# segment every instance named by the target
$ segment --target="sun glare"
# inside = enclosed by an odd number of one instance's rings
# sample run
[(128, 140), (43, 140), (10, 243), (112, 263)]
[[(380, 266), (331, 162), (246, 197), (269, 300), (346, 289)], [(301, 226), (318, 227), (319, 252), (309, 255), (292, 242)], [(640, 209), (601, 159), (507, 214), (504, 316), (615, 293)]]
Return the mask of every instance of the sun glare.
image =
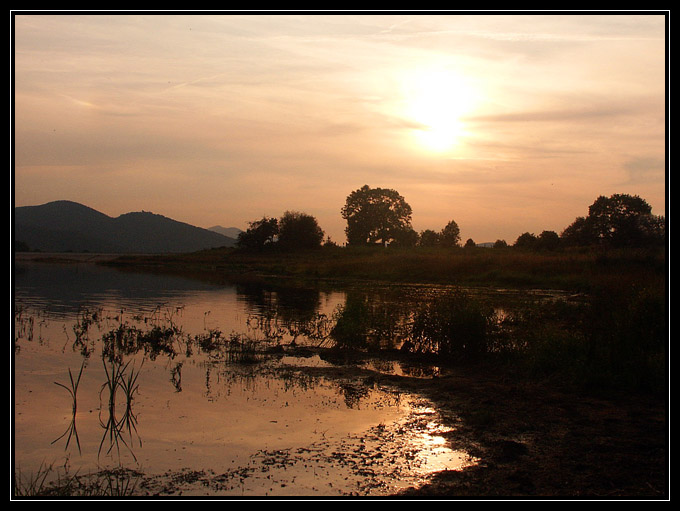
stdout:
[(404, 98), (407, 117), (419, 125), (414, 130), (414, 135), (420, 144), (429, 150), (439, 152), (446, 151), (456, 146), (465, 132), (465, 128), (462, 117), (473, 108), (475, 96), (474, 90), (461, 75), (449, 70), (430, 70), (414, 72), (405, 82)]

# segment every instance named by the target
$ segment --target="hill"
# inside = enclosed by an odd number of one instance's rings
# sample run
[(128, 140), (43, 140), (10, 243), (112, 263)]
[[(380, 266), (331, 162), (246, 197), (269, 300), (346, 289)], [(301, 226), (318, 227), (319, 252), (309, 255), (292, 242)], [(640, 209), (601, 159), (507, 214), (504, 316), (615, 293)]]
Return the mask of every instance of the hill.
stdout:
[(242, 232), (244, 232), (240, 229), (235, 227), (225, 227), (217, 225), (212, 227), (208, 228), (208, 230), (219, 233), (223, 235), (231, 238), (238, 239), (238, 235)]
[(14, 208), (14, 240), (33, 250), (48, 252), (140, 253), (183, 253), (218, 247), (232, 247), (235, 243), (235, 239), (213, 231), (197, 227), (149, 212), (137, 212), (127, 213), (114, 218), (78, 203), (70, 201), (55, 201), (43, 205), (18, 207)]

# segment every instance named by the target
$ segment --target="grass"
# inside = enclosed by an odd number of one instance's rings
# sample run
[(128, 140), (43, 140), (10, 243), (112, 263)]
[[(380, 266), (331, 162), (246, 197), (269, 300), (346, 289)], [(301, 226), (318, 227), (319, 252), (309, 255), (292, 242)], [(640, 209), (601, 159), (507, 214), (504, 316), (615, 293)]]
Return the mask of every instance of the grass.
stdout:
[[(137, 420), (132, 408), (133, 399), (139, 388), (137, 381), (139, 374), (133, 367), (128, 371), (131, 361), (124, 364), (120, 361), (113, 359), (111, 363), (111, 370), (107, 367), (106, 360), (103, 361), (106, 376), (106, 380), (102, 385), (100, 392), (100, 402), (103, 395), (107, 395), (106, 399), (101, 402), (107, 404), (100, 406), (100, 424), (105, 431), (99, 446), (99, 455), (108, 437), (109, 442), (108, 455), (114, 448), (120, 453), (120, 443), (126, 446), (135, 460), (134, 453), (130, 445), (126, 442), (124, 434), (126, 430), (131, 443), (135, 433), (141, 445), (136, 426)], [(122, 393), (124, 406), (122, 415), (118, 417), (118, 391)], [(105, 409), (108, 414), (107, 420), (102, 420), (102, 413)]]
[(75, 438), (79, 452), (81, 452), (81, 448), (76, 426), (77, 402), (77, 393), (83, 370), (85, 366), (85, 361), (83, 361), (78, 375), (75, 379), (69, 367), (70, 386), (68, 387), (65, 385), (57, 382), (53, 382), (57, 385), (65, 389), (71, 397), (72, 403), (72, 419), (70, 425), (64, 433), (52, 442), (52, 445), (68, 434), (65, 449), (68, 449), (71, 439)]
[(657, 249), (621, 250), (573, 250), (533, 252), (510, 248), (501, 249), (475, 248), (470, 249), (456, 248), (451, 249), (422, 247), (404, 248), (386, 247), (324, 247), (316, 251), (284, 253), (278, 252), (256, 254), (240, 252), (233, 249), (216, 249), (187, 254), (152, 256), (123, 256), (107, 263), (123, 268), (142, 268), (147, 271), (180, 273), (214, 281), (236, 279), (255, 279), (267, 276), (334, 281), (374, 281), (396, 283), (412, 283), (469, 286), (493, 286), (527, 288), (549, 288), (588, 292), (602, 280), (618, 278), (622, 275), (635, 274), (638, 278), (665, 279), (667, 270), (665, 253)]
[(22, 498), (48, 497), (52, 498), (89, 497), (129, 497), (133, 495), (143, 475), (133, 470), (121, 468), (112, 470), (105, 470), (84, 475), (73, 475), (65, 471), (59, 472), (52, 466), (41, 465), (36, 473), (28, 475), (24, 474), (20, 470), (16, 470), (13, 475), (13, 491), (15, 497)]
[[(371, 347), (371, 336), (391, 329), (401, 335), (411, 335), (421, 347), (428, 344), (448, 358), (460, 351), (470, 354), (469, 346), (478, 346), (486, 359), (507, 360), (507, 367), (525, 374), (549, 378), (563, 378), (584, 386), (616, 385), (627, 387), (663, 389), (667, 379), (668, 343), (668, 270), (666, 252), (660, 248), (637, 249), (579, 249), (548, 251), (526, 251), (511, 247), (499, 249), (467, 248), (324, 247), (315, 251), (292, 253), (277, 252), (254, 254), (228, 249), (209, 250), (191, 254), (122, 258), (114, 263), (119, 266), (174, 273), (190, 272), (192, 276), (215, 281), (278, 278), (340, 284), (348, 283), (417, 284), (456, 287), (485, 287), (519, 289), (555, 289), (584, 295), (586, 302), (578, 309), (558, 305), (552, 310), (529, 304), (524, 311), (506, 319), (500, 330), (489, 327), (491, 318), (482, 319), (468, 307), (458, 307), (455, 318), (453, 304), (433, 304), (429, 311), (420, 309), (420, 332), (413, 332), (413, 325), (398, 324), (387, 315), (364, 303), (347, 301), (332, 327), (336, 345)], [(466, 343), (459, 340), (465, 331), (470, 338)]]

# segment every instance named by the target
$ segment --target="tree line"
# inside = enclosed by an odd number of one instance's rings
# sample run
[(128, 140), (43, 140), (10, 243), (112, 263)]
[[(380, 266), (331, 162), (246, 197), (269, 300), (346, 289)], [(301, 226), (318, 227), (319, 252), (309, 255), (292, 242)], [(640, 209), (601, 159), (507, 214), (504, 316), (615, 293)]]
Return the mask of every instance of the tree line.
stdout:
[[(526, 231), (516, 239), (513, 246), (520, 249), (549, 251), (564, 247), (581, 247), (596, 246), (617, 248), (661, 245), (665, 244), (666, 228), (666, 217), (653, 215), (651, 206), (643, 199), (635, 195), (615, 194), (609, 197), (599, 196), (589, 208), (587, 217), (579, 217), (561, 233), (545, 230), (537, 235)], [(345, 230), (348, 246), (420, 246), (461, 247), (460, 229), (455, 220), (451, 220), (440, 230), (427, 229), (417, 233), (412, 226), (412, 208), (396, 190), (384, 188), (373, 188), (365, 185), (349, 194), (340, 213), (347, 223)], [(325, 234), (314, 216), (299, 211), (286, 211), (281, 218), (266, 217), (249, 223), (247, 230), (239, 234), (237, 247), (248, 251), (260, 251), (274, 247), (287, 251), (316, 249), (324, 245), (336, 245), (329, 237), (324, 240)], [(508, 242), (499, 239), (493, 244), (494, 248), (509, 247)], [(471, 238), (462, 245), (466, 248), (477, 246)]]

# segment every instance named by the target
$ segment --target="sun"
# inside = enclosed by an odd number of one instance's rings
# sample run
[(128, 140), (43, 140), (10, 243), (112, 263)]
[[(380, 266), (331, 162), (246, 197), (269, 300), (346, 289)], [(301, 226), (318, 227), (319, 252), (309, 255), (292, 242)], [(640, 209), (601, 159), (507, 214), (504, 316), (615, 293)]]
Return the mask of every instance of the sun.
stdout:
[(465, 124), (462, 119), (474, 106), (476, 99), (476, 92), (462, 74), (446, 69), (412, 71), (404, 81), (404, 102), (405, 114), (409, 120), (415, 124), (413, 134), (422, 147), (434, 152), (443, 152), (454, 148), (465, 134)]

